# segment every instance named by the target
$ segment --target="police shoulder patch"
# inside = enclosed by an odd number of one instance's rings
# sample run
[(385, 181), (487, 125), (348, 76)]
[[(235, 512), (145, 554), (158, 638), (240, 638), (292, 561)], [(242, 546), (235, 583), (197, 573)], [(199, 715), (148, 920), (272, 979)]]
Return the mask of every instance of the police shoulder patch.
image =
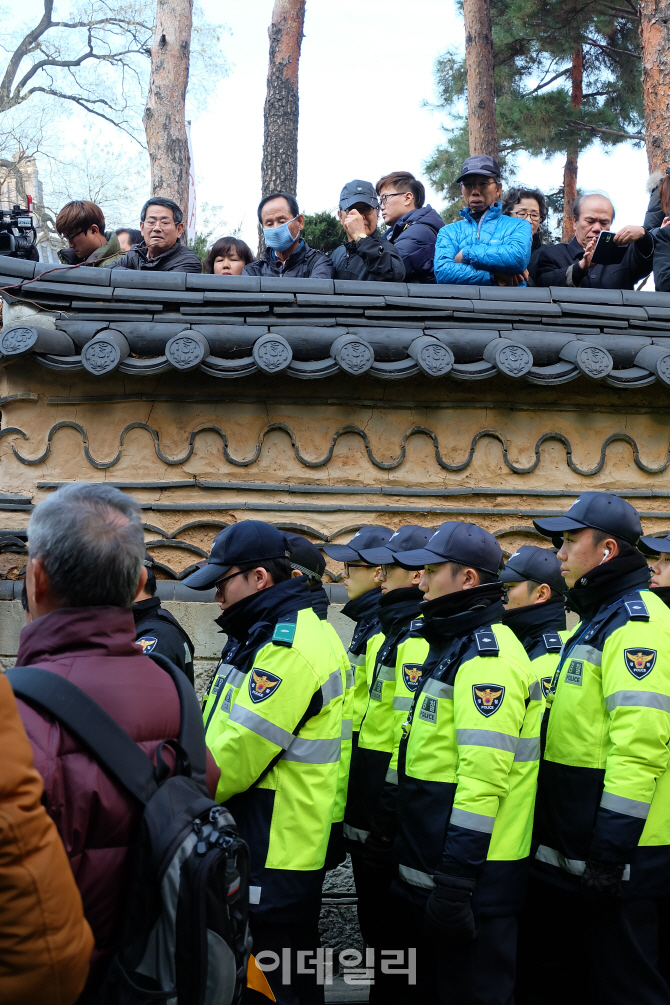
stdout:
[(548, 676), (540, 679), (540, 683), (542, 691), (543, 697), (546, 699), (551, 691), (553, 682), (553, 676)]
[(144, 654), (147, 655), (154, 651), (158, 643), (158, 638), (151, 636), (144, 636), (137, 640), (137, 644), (142, 648)]
[(658, 651), (650, 649), (636, 649), (632, 648), (624, 650), (624, 657), (626, 666), (629, 671), (637, 680), (641, 680), (649, 674), (655, 665)]
[(484, 656), (499, 656), (499, 650), (498, 642), (494, 632), (490, 629), (481, 629), (475, 632), (474, 635), (479, 655)]
[(477, 685), (473, 685), (472, 688), (473, 701), (477, 709), (483, 716), (488, 717), (495, 713), (501, 706), (504, 699), (505, 691), (505, 687), (501, 685), (497, 685), (488, 683)]
[(402, 670), (403, 676), (403, 681), (407, 689), (412, 692), (415, 692), (421, 682), (423, 672), (422, 669), (422, 664), (403, 664)]
[(295, 621), (290, 621), (286, 622), (280, 622), (276, 624), (273, 634), (272, 639), (273, 644), (286, 646), (287, 647), (292, 647), (296, 631), (296, 625)]
[(274, 674), (259, 668), (253, 668), (249, 677), (249, 694), (251, 699), (254, 703), (258, 703), (268, 698), (275, 693), (281, 683), (281, 679)]

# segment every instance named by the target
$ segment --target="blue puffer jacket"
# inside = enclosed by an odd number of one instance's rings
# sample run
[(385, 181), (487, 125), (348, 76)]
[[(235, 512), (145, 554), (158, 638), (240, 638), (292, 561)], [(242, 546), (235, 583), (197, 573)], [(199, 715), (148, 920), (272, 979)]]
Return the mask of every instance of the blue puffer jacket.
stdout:
[[(444, 227), (439, 232), (436, 243), (434, 268), (437, 284), (458, 284), (491, 285), (495, 283), (493, 272), (497, 271), (512, 274), (522, 273), (528, 266), (531, 254), (532, 232), (530, 223), (526, 220), (503, 216), (501, 203), (497, 202), (483, 214), (478, 222), (473, 219), (469, 209), (465, 208), (460, 211), (462, 219)], [(463, 254), (463, 263), (454, 262), (454, 257), (461, 250)]]

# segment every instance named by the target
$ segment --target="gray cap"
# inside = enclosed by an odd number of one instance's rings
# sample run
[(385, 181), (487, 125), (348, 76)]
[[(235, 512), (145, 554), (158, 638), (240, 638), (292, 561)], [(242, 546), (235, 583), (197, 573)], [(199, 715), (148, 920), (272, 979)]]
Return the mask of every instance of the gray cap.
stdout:
[(487, 177), (492, 177), (498, 181), (500, 180), (501, 174), (499, 165), (496, 159), (488, 155), (479, 154), (469, 157), (463, 162), (461, 174), (456, 180), (457, 183), (462, 182), (466, 177), (474, 175), (479, 175)]
[(345, 210), (359, 203), (363, 203), (378, 210), (379, 206), (378, 198), (374, 186), (369, 182), (361, 180), (353, 180), (346, 184), (343, 188), (340, 195), (339, 205), (340, 209)]

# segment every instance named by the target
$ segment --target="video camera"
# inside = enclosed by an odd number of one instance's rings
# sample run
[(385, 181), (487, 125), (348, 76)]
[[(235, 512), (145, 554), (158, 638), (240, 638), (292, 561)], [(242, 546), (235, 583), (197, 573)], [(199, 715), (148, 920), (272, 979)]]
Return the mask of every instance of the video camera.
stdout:
[(0, 256), (6, 256), (34, 260), (38, 257), (36, 249), (37, 233), (34, 225), (32, 213), (32, 198), (28, 195), (27, 200), (28, 205), (25, 209), (17, 205), (13, 206), (11, 211), (0, 210)]

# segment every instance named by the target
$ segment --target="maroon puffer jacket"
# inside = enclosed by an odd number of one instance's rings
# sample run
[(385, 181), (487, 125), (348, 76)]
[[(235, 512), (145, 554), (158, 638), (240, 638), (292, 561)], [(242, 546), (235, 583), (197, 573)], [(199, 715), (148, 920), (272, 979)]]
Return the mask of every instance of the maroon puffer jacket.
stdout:
[[(112, 779), (65, 729), (21, 700), (18, 708), (33, 749), (34, 765), (44, 780), (44, 803), (61, 836), (82, 898), (85, 916), (96, 936), (90, 974), (82, 1000), (97, 986), (118, 938), (132, 862), (131, 851), (143, 808)], [(22, 630), (17, 665), (42, 667), (67, 678), (100, 704), (155, 762), (155, 751), (161, 741), (178, 737), (180, 718), (178, 693), (170, 677), (136, 646), (132, 611), (108, 606), (55, 610), (28, 625)], [(215, 793), (219, 771), (208, 752), (208, 788)]]

